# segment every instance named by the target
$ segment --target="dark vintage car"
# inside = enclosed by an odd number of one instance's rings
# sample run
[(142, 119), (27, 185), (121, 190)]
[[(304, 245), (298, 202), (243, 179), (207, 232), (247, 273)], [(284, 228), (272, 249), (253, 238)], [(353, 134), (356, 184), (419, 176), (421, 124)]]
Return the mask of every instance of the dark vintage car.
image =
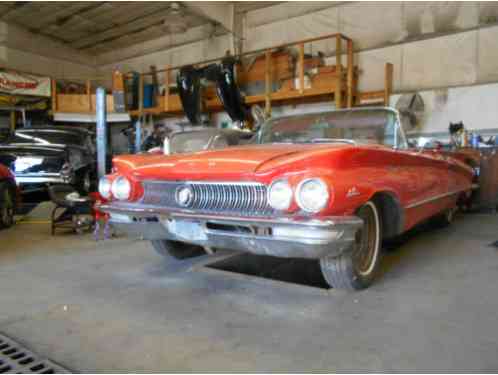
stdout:
[(50, 184), (71, 184), (83, 193), (90, 191), (95, 174), (95, 150), (92, 133), (83, 129), (61, 128), (53, 126), (18, 130), (0, 145), (0, 163), (11, 169), (15, 175), (18, 185), (26, 192), (43, 189)]
[(0, 165), (0, 228), (6, 228), (12, 226), (14, 222), (14, 216), (17, 203), (17, 189), (15, 180), (14, 176), (9, 169), (2, 165)]
[(271, 119), (261, 126), (254, 144), (176, 155), (130, 155), (115, 157), (113, 173), (102, 178), (98, 190), (110, 202), (100, 205), (99, 209), (110, 214), (110, 222), (122, 230), (150, 240), (157, 253), (183, 258), (221, 248), (279, 257), (312, 259), (317, 260), (324, 278), (332, 288), (361, 289), (370, 285), (379, 271), (382, 252), (382, 240), (398, 236), (431, 217), (442, 224), (450, 224), (458, 207), (465, 204), (471, 195), (474, 172), (471, 167), (457, 158), (437, 150), (412, 149), (408, 144), (397, 111), (389, 108), (371, 108), (334, 111)]

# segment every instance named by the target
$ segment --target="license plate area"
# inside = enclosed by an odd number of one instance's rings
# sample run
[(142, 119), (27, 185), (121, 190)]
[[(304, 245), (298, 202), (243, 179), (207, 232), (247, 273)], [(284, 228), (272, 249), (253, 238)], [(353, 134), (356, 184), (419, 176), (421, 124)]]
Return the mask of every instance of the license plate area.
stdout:
[(206, 236), (204, 225), (196, 221), (190, 220), (165, 219), (161, 221), (162, 223), (170, 233), (181, 239), (197, 241), (202, 241), (207, 240), (207, 234)]

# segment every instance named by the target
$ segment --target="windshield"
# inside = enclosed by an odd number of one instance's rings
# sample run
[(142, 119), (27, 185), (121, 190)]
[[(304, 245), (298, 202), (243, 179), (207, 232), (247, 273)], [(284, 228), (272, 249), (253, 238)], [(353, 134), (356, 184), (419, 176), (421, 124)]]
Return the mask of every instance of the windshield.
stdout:
[(82, 137), (74, 133), (57, 131), (45, 130), (35, 130), (31, 131), (18, 131), (5, 142), (11, 144), (24, 144), (28, 143), (45, 144), (79, 145), (86, 146)]
[(258, 143), (332, 143), (336, 142), (347, 143), (362, 143), (379, 144), (394, 147), (405, 147), (405, 142), (403, 136), (399, 130), (395, 112), (385, 109), (366, 109), (364, 110), (343, 110), (330, 112), (309, 114), (272, 119), (266, 122), (262, 127), (258, 135)]
[(201, 151), (207, 149), (214, 134), (212, 132), (196, 131), (186, 132), (174, 134), (170, 139), (170, 154), (183, 153), (187, 153)]

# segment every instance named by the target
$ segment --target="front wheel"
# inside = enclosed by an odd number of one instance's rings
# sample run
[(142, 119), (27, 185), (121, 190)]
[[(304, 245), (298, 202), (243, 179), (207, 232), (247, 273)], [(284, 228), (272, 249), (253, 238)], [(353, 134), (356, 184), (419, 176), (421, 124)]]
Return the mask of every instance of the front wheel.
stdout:
[(350, 250), (336, 257), (325, 257), (320, 260), (320, 267), (325, 281), (333, 288), (339, 289), (356, 290), (363, 289), (371, 285), (378, 271), (381, 256), (382, 232), (382, 225), (378, 209), (374, 202), (369, 201), (357, 210), (357, 216), (363, 220), (363, 227), (357, 231), (355, 240)]
[(8, 228), (14, 224), (15, 204), (15, 199), (13, 191), (8, 185), (4, 183), (0, 183), (0, 228)]
[(155, 251), (159, 254), (166, 257), (172, 257), (176, 259), (185, 259), (194, 257), (206, 254), (202, 247), (176, 241), (166, 240), (152, 240), (151, 243)]

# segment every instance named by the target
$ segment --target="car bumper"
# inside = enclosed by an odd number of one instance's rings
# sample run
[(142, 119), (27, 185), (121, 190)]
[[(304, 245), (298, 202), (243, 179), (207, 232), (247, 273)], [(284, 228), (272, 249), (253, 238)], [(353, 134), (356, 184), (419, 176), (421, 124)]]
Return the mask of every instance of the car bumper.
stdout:
[(122, 207), (110, 204), (97, 206), (99, 210), (110, 213), (110, 223), (117, 229), (130, 235), (149, 240), (172, 240), (199, 245), (204, 247), (230, 249), (248, 252), (260, 255), (269, 255), (278, 257), (318, 259), (327, 256), (336, 256), (348, 250), (355, 239), (356, 232), (362, 227), (363, 223), (361, 219), (355, 216), (345, 216), (314, 218), (305, 217), (293, 218), (257, 218), (235, 217), (197, 214), (185, 212), (174, 212), (158, 208), (144, 208)]
[(63, 176), (59, 174), (51, 174), (49, 175), (35, 176), (17, 175), (15, 176), (17, 185), (20, 187), (23, 192), (45, 189), (48, 185), (55, 184), (72, 184), (72, 179), (68, 177)]

